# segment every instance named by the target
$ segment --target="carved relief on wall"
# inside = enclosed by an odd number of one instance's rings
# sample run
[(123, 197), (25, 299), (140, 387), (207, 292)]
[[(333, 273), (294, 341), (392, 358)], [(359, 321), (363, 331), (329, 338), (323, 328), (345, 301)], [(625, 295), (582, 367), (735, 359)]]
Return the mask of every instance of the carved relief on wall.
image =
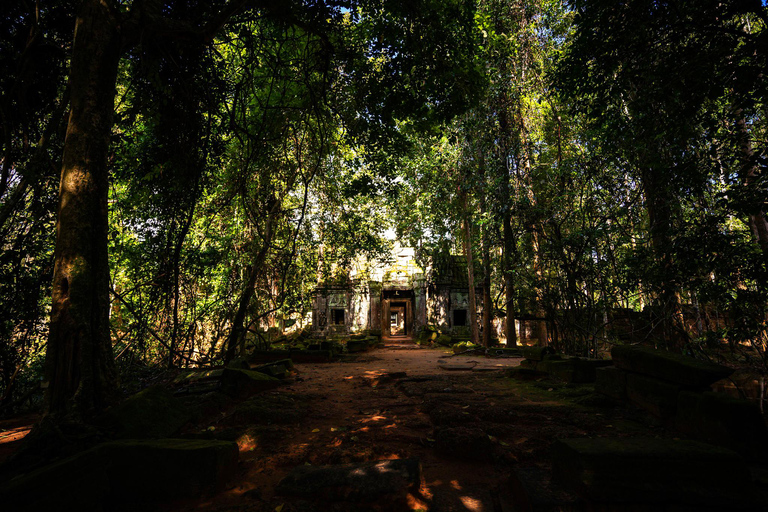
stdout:
[(329, 296), (329, 306), (333, 308), (347, 308), (347, 297), (346, 293), (335, 293), (330, 295)]
[(451, 292), (451, 305), (453, 309), (458, 308), (467, 309), (469, 302), (469, 298), (468, 293), (456, 292)]
[(318, 318), (318, 324), (320, 328), (325, 328), (327, 324), (327, 314), (325, 310), (321, 310), (317, 312)]

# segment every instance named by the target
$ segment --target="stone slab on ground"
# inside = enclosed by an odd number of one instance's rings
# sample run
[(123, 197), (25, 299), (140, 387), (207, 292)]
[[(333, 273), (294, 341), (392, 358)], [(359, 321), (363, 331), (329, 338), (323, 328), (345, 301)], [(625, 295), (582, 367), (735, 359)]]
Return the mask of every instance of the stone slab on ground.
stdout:
[(421, 483), (421, 465), (419, 459), (396, 459), (373, 462), (325, 466), (299, 466), (290, 471), (288, 475), (279, 482), (275, 490), (278, 495), (301, 497), (331, 501), (353, 501), (372, 502), (384, 499), (404, 500), (408, 492), (419, 487)]
[(628, 399), (634, 404), (640, 407), (655, 416), (662, 419), (668, 419), (675, 416), (677, 408), (678, 395), (681, 388), (678, 386), (665, 381), (642, 375), (631, 373), (626, 374), (626, 394)]
[(94, 448), (43, 467), (0, 484), (0, 505), (3, 510), (18, 512), (48, 512), (62, 510), (78, 510), (100, 512), (106, 509), (104, 505), (111, 492), (109, 481), (100, 452)]
[(459, 460), (480, 461), (488, 461), (492, 459), (495, 447), (486, 432), (477, 427), (465, 426), (457, 426), (455, 427), (442, 427), (437, 429), (435, 433), (435, 448), (438, 453), (443, 456)]
[(281, 385), (281, 381), (278, 379), (257, 371), (227, 368), (223, 371), (221, 383), (221, 391), (226, 394), (235, 397), (245, 397), (263, 391), (273, 389)]
[(239, 453), (237, 444), (232, 442), (176, 439), (160, 439), (156, 440), (128, 440), (106, 443), (99, 448), (104, 457), (110, 461), (108, 468), (109, 478), (112, 494), (130, 502), (154, 502), (198, 495), (204, 490), (222, 489), (224, 485), (236, 472)]
[(362, 352), (368, 350), (369, 346), (368, 342), (364, 339), (354, 340), (356, 339), (350, 339), (347, 343), (347, 352), (352, 353)]
[(236, 471), (239, 452), (236, 443), (220, 441), (199, 441), (176, 439), (158, 439), (154, 440), (124, 440), (105, 443), (7, 482), (0, 486), (0, 499), (3, 509), (17, 512), (63, 510), (101, 511), (114, 509), (124, 503), (142, 504), (135, 510), (148, 510), (148, 504), (197, 495), (205, 491), (220, 490)]
[(511, 504), (510, 508), (516, 512), (585, 512), (586, 510), (582, 500), (574, 494), (551, 482), (551, 472), (538, 468), (521, 468), (513, 470), (509, 482), (509, 492), (504, 495)]
[(609, 367), (597, 368), (595, 372), (595, 391), (615, 399), (620, 400), (626, 399), (626, 372), (613, 366), (607, 366)]
[(698, 507), (708, 510), (731, 510), (748, 511), (765, 510), (766, 503), (751, 482), (750, 473), (742, 457), (731, 450), (693, 441), (646, 438), (585, 438), (556, 441), (553, 447), (553, 481), (592, 503), (637, 505), (640, 511), (642, 505), (656, 504), (666, 507), (673, 505), (683, 508)]
[(551, 347), (522, 347), (522, 354), (524, 358), (533, 361), (542, 361), (546, 355), (555, 354), (555, 350)]
[(257, 371), (279, 379), (284, 378), (288, 372), (295, 368), (291, 359), (283, 359), (268, 363), (252, 368), (253, 371)]
[(717, 381), (729, 376), (733, 372), (731, 368), (686, 356), (648, 347), (624, 345), (615, 345), (610, 352), (617, 368), (663, 380), (687, 388), (704, 390)]
[(548, 364), (548, 371), (551, 376), (567, 383), (591, 383), (596, 381), (596, 369), (609, 366), (613, 363), (609, 360), (572, 358), (559, 361), (546, 361)]
[(534, 369), (520, 366), (519, 367), (511, 368), (507, 373), (508, 376), (516, 380), (525, 381), (530, 381), (544, 379), (548, 377), (548, 373)]
[(184, 425), (192, 419), (194, 413), (188, 408), (169, 390), (161, 386), (152, 386), (130, 397), (123, 402), (114, 406), (107, 411), (97, 420), (98, 424), (114, 434), (115, 438), (156, 438), (169, 437), (179, 432)]
[(678, 405), (675, 425), (677, 429), (699, 440), (730, 448), (751, 461), (768, 461), (768, 429), (757, 405), (753, 402), (734, 398), (724, 394), (711, 392), (701, 393), (682, 391), (678, 397)]

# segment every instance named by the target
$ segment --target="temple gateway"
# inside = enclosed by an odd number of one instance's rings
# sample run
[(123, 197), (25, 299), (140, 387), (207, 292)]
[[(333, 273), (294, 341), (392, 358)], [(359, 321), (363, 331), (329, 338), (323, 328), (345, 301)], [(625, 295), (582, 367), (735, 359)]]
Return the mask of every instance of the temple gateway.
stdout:
[[(368, 271), (366, 277), (357, 277), (353, 271), (346, 283), (320, 284), (314, 292), (312, 327), (316, 335), (329, 336), (350, 334), (367, 330), (381, 330), (382, 338), (395, 341), (409, 339), (427, 325), (437, 326), (442, 332), (458, 336), (469, 335), (469, 293), (466, 262), (463, 256), (450, 256), (441, 261), (435, 261), (425, 269), (420, 268), (414, 258), (414, 249), (396, 246), (393, 252), (394, 263), (376, 266)], [(481, 288), (476, 286), (477, 311), (473, 313), (481, 316), (483, 307)]]

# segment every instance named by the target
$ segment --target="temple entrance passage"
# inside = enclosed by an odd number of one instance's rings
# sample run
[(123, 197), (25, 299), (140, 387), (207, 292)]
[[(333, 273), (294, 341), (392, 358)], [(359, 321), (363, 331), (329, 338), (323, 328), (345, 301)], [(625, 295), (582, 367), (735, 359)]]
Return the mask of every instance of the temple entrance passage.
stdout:
[(413, 336), (414, 325), (413, 310), (413, 302), (412, 291), (392, 290), (386, 290), (383, 292), (382, 309), (382, 337), (385, 339), (391, 339), (398, 342)]

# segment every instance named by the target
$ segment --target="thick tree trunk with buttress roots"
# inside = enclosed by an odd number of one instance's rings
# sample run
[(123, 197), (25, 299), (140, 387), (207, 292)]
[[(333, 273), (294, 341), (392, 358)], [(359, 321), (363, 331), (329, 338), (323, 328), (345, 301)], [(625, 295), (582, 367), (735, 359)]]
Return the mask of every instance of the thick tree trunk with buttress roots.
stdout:
[(104, 2), (97, 0), (83, 0), (77, 17), (70, 71), (71, 108), (64, 148), (59, 197), (50, 328), (45, 366), (45, 376), (48, 386), (46, 394), (46, 413), (56, 415), (72, 414), (82, 417), (104, 408), (114, 397), (117, 384), (109, 328), (109, 271), (107, 251), (107, 233), (108, 225), (107, 202), (108, 184), (107, 157), (113, 117), (117, 70), (121, 51), (117, 21)]

